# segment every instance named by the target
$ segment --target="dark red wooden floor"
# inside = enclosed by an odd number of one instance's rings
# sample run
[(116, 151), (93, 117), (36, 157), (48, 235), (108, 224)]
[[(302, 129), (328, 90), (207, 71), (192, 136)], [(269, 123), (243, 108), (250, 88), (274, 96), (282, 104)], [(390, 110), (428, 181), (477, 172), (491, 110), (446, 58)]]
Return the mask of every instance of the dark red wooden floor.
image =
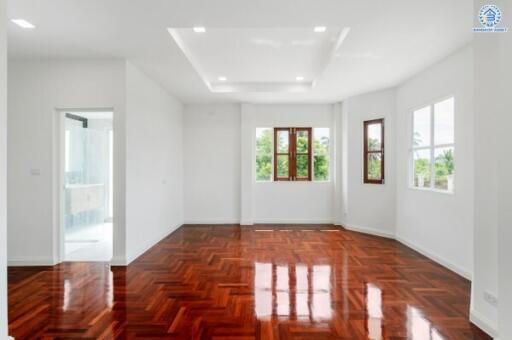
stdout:
[(413, 339), (419, 340), (464, 339), (491, 339), (468, 322), (471, 283), (395, 241), (356, 233), (328, 226), (249, 227), (229, 226), (184, 226), (162, 241), (126, 268), (99, 263), (63, 263), (52, 268), (9, 268), (9, 313), (10, 333), (18, 339), (40, 338), (141, 339)]

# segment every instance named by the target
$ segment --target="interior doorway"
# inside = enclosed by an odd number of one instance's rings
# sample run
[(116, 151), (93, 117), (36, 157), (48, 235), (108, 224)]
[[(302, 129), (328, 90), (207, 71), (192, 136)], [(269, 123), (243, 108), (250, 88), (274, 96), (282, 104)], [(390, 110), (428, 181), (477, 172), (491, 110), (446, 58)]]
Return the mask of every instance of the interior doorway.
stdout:
[(63, 233), (61, 249), (64, 261), (110, 261), (112, 257), (113, 239), (113, 193), (114, 173), (113, 168), (114, 160), (113, 111), (61, 111), (63, 144), (61, 148), (63, 155), (62, 170), (63, 196), (61, 221), (63, 225)]

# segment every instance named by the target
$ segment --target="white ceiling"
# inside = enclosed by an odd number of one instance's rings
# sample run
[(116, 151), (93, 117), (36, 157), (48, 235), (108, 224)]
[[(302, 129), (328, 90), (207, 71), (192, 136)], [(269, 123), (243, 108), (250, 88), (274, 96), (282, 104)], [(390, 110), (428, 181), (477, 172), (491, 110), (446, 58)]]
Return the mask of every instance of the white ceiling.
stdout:
[(299, 92), (310, 91), (317, 83), (319, 78), (327, 67), (349, 32), (349, 28), (324, 28), (326, 32), (316, 33), (312, 27), (304, 28), (237, 28), (233, 29), (215, 28), (198, 33), (191, 28), (169, 28), (169, 32), (202, 79), (210, 91), (218, 93), (241, 92)]
[[(163, 86), (166, 90), (185, 102), (334, 102), (353, 95), (395, 85), (471, 41), (473, 20), (472, 0), (431, 0), (427, 1), (393, 0), (384, 1), (362, 0), (128, 0), (8, 0), (8, 14), (9, 18), (24, 18), (37, 26), (34, 30), (25, 30), (11, 23), (9, 29), (9, 58), (37, 59), (44, 58), (126, 58)], [(350, 31), (334, 54), (329, 48), (336, 34), (349, 27)], [(185, 53), (167, 31), (171, 27), (183, 40), (185, 47)], [(206, 33), (202, 35), (191, 32), (194, 26), (206, 26)], [(313, 26), (328, 26), (326, 33), (313, 33)], [(216, 88), (218, 76), (227, 76), (226, 84)], [(303, 84), (291, 85), (298, 74), (305, 77)]]

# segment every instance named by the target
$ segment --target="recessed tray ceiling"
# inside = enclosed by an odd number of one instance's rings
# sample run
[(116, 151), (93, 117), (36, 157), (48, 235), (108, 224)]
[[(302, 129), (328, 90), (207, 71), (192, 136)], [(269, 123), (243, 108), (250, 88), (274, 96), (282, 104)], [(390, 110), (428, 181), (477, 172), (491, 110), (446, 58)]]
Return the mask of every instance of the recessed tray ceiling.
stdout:
[(168, 30), (172, 37), (198, 73), (211, 92), (298, 92), (310, 90), (315, 86), (316, 81), (324, 71), (348, 34), (349, 28), (329, 27), (323, 32), (315, 32), (312, 26), (305, 28), (207, 28), (201, 33), (195, 32), (193, 28), (169, 28)]

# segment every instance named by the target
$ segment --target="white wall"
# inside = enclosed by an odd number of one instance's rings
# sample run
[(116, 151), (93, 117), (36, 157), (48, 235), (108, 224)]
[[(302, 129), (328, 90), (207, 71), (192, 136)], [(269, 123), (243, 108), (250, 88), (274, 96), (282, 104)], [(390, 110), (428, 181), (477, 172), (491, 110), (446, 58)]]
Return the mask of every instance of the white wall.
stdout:
[[(474, 259), (474, 268), (471, 319), (482, 328), (493, 334), (499, 334), (499, 340), (512, 339), (512, 291), (512, 268), (510, 264), (512, 257), (512, 210), (511, 205), (512, 185), (510, 181), (512, 166), (509, 155), (512, 147), (510, 128), (512, 121), (510, 113), (510, 81), (512, 77), (512, 39), (510, 31), (512, 26), (509, 15), (501, 25), (509, 27), (509, 32), (502, 34), (474, 34), (475, 64), (475, 197), (474, 212), (475, 216)], [(512, 12), (511, 1), (499, 0), (494, 2), (505, 15)], [(498, 308), (494, 307), (483, 298), (486, 291), (498, 296)], [(475, 12), (488, 2), (474, 0)], [(479, 24), (475, 18), (475, 26)]]
[(184, 207), (185, 223), (239, 223), (240, 219), (240, 105), (227, 105), (186, 105), (184, 115), (184, 178), (185, 182)]
[[(512, 290), (512, 268), (511, 264), (512, 254), (512, 212), (512, 185), (510, 178), (512, 171), (512, 160), (510, 156), (512, 148), (511, 130), (512, 124), (512, 117), (510, 107), (510, 83), (512, 79), (512, 39), (510, 31), (507, 36), (499, 35), (498, 40), (498, 49), (497, 54), (500, 58), (497, 64), (499, 80), (498, 85), (499, 93), (495, 100), (499, 103), (498, 120), (498, 151), (496, 159), (498, 159), (498, 179), (500, 183), (498, 193), (498, 281), (499, 312), (498, 325), (500, 340), (512, 339)], [(507, 25), (512, 31), (512, 20), (509, 19), (512, 12), (512, 3), (508, 1), (500, 1), (502, 12), (507, 14)], [(493, 94), (485, 91), (477, 93), (483, 104), (483, 102)], [(476, 83), (480, 83), (480, 79), (476, 79)], [(485, 110), (478, 113), (485, 114)], [(480, 58), (485, 56), (479, 54)], [(502, 155), (509, 155), (507, 158)]]
[[(331, 167), (331, 180), (327, 182), (255, 182), (255, 128), (260, 127), (329, 127), (332, 136), (334, 123), (333, 105), (313, 104), (264, 105), (244, 104), (242, 108), (242, 119), (241, 123), (243, 152), (241, 160), (242, 178), (242, 213), (241, 219), (245, 224), (258, 223), (332, 223), (334, 219), (333, 215), (334, 181), (333, 165)], [(331, 146), (336, 142), (331, 138)], [(335, 160), (331, 156), (331, 166)]]
[(6, 202), (6, 169), (7, 151), (6, 147), (7, 139), (6, 135), (7, 131), (7, 66), (6, 53), (7, 49), (6, 40), (6, 0), (0, 0), (0, 339), (7, 339), (7, 275), (6, 271), (7, 261), (7, 253)]
[(489, 101), (486, 95), (490, 95), (494, 98), (497, 87), (487, 88), (487, 84), (496, 83), (496, 74), (488, 71), (489, 67), (496, 68), (497, 56), (488, 56), (483, 49), (488, 48), (495, 48), (494, 37), (478, 36), (475, 39), (475, 113), (475, 161), (474, 165), (475, 171), (475, 194), (474, 215), (475, 219), (474, 234), (474, 266), (475, 272), (472, 289), (472, 318), (479, 324), (483, 324), (496, 331), (498, 327), (498, 312), (496, 308), (488, 303), (482, 298), (485, 290), (497, 296), (498, 292), (498, 173), (497, 153), (498, 141), (496, 132), (499, 125), (497, 111), (500, 104), (494, 100)]
[[(395, 89), (387, 89), (350, 98), (343, 101), (341, 115), (342, 145), (342, 178), (343, 201), (341, 218), (344, 226), (349, 229), (363, 231), (384, 236), (394, 236), (395, 230), (395, 107)], [(385, 148), (385, 183), (381, 185), (363, 183), (363, 121), (380, 118), (385, 118), (384, 144)]]
[[(467, 46), (435, 64), (398, 87), (397, 92), (397, 120), (396, 124), (397, 138), (397, 169), (396, 173), (397, 183), (397, 238), (407, 244), (429, 256), (467, 278), (471, 278), (473, 267), (472, 261), (473, 253), (473, 216), (470, 212), (473, 208), (473, 152), (474, 148), (473, 89), (473, 51), (471, 46)], [(455, 96), (455, 194), (450, 194), (418, 190), (409, 188), (409, 169), (408, 165), (410, 141), (411, 117), (413, 110), (451, 95)]]
[(185, 222), (190, 223), (240, 223), (244, 224), (263, 223), (331, 223), (333, 219), (333, 181), (325, 183), (305, 182), (255, 182), (254, 165), (255, 128), (260, 127), (297, 126), (330, 127), (332, 132), (333, 120), (332, 105), (256, 105), (250, 104), (234, 105), (202, 104), (185, 106), (184, 121), (185, 197)]
[(114, 196), (114, 253), (112, 264), (127, 264), (149, 247), (183, 223), (182, 156), (182, 105), (129, 63), (123, 60), (70, 61), (60, 60), (56, 61), (13, 61), (9, 62), (8, 155), (9, 160), (8, 175), (9, 242), (8, 247), (9, 262), (13, 265), (53, 264), (58, 262), (59, 227), (58, 182), (58, 109), (77, 109), (112, 108), (114, 112)]
[[(108, 60), (102, 61), (60, 60), (58, 61), (10, 61), (8, 80), (8, 161), (8, 256), (10, 264), (54, 264), (59, 260), (57, 255), (59, 210), (57, 202), (58, 179), (57, 115), (56, 110), (60, 108), (113, 108), (114, 112), (116, 187), (120, 190), (124, 187), (124, 172), (119, 170), (124, 163), (124, 130), (125, 88), (124, 83), (125, 61)], [(115, 207), (114, 258), (120, 262), (124, 262), (124, 201), (119, 199)], [(124, 198), (124, 193), (120, 191), (119, 196)]]
[(127, 263), (130, 262), (168, 234), (183, 224), (183, 201), (182, 146), (183, 108), (181, 103), (165, 92), (162, 88), (132, 65), (127, 62), (126, 76), (126, 232)]

